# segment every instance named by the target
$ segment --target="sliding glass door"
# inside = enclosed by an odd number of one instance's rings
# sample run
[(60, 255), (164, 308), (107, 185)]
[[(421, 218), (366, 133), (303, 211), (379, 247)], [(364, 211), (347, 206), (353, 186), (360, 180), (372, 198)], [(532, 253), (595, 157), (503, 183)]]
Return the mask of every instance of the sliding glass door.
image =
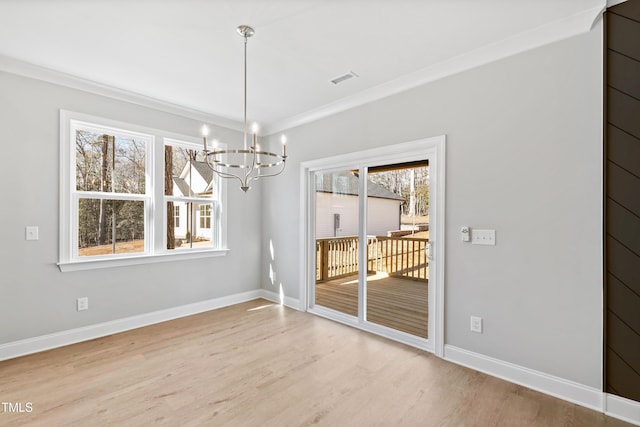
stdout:
[(422, 338), (428, 339), (428, 285), (429, 191), (428, 161), (405, 164), (387, 165), (367, 168), (367, 249), (366, 321)]
[(308, 227), (305, 236), (305, 288), (301, 290), (308, 311), (381, 335), (441, 354), (443, 348), (441, 339), (443, 259), (435, 256), (442, 244), (437, 245), (438, 236), (444, 233), (439, 219), (443, 217), (443, 191), (444, 171), (436, 166), (443, 158), (444, 136), (431, 139), (366, 151), (343, 156), (302, 163), (305, 200), (301, 213)]
[(315, 235), (316, 255), (315, 304), (358, 318), (359, 287), (359, 232), (360, 228), (359, 197), (359, 180), (357, 171), (349, 170), (339, 170), (337, 171), (318, 171), (315, 175)]

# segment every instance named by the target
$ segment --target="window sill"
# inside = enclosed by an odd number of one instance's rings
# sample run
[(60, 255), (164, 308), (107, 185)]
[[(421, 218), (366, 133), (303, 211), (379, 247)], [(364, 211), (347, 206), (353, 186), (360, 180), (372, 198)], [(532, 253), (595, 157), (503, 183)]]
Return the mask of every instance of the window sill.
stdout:
[(208, 250), (203, 250), (175, 253), (134, 256), (123, 258), (95, 259), (67, 262), (59, 262), (57, 264), (61, 272), (67, 272), (89, 270), (116, 267), (177, 261), (225, 256), (230, 249), (210, 249)]

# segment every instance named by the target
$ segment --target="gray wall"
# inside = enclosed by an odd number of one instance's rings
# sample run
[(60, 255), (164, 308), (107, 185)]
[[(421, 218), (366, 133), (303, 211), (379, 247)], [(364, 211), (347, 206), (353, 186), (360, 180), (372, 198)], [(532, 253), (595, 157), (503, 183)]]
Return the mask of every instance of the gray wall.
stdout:
[[(261, 199), (259, 187), (246, 195), (230, 184), (228, 194), (228, 245), (232, 252), (224, 257), (65, 273), (61, 273), (55, 264), (58, 260), (59, 188), (59, 109), (65, 109), (198, 137), (200, 122), (72, 89), (0, 72), (0, 146), (2, 150), (0, 173), (4, 199), (1, 210), (0, 269), (0, 344), (237, 293), (259, 288), (260, 247), (258, 242), (261, 224), (258, 215)], [(39, 225), (40, 241), (25, 241), (25, 225)], [(89, 311), (76, 312), (75, 299), (81, 296), (89, 296)], [(225, 138), (240, 138), (238, 132), (216, 128), (216, 135)]]
[[(446, 194), (445, 343), (590, 386), (601, 388), (602, 318), (602, 181), (601, 127), (602, 117), (602, 27), (588, 33), (482, 66), (382, 100), (287, 131), (290, 161), (284, 176), (263, 183), (263, 287), (276, 292), (281, 284), (287, 297), (299, 298), (299, 265), (301, 261), (299, 203), (299, 162), (443, 134), (447, 135)], [(497, 229), (497, 246), (476, 246), (461, 242), (459, 228), (463, 226)], [(469, 315), (484, 317), (484, 334), (469, 332)], [(274, 286), (268, 278), (269, 264), (277, 273)], [(270, 241), (274, 249), (274, 260), (267, 257)]]
[[(254, 289), (259, 285), (295, 298), (299, 297), (299, 161), (447, 134), (446, 268), (446, 343), (594, 387), (601, 386), (602, 267), (601, 256), (601, 163), (602, 47), (600, 26), (596, 31), (493, 63), (288, 131), (290, 160), (285, 175), (266, 181), (246, 195), (231, 186), (229, 190), (229, 256), (218, 258), (68, 273), (58, 271), (58, 169), (59, 108), (66, 109), (196, 136), (200, 122), (95, 95), (0, 72), (0, 140), (3, 151), (0, 175), (5, 191), (1, 217), (0, 262), (0, 344)], [(497, 247), (472, 246), (459, 241), (459, 226), (497, 229)], [(469, 315), (484, 317), (484, 335), (469, 333)], [(24, 240), (25, 225), (40, 225), (40, 241), (28, 242)], [(75, 312), (75, 298), (89, 296), (90, 311)], [(277, 274), (273, 286), (269, 278), (269, 265)]]

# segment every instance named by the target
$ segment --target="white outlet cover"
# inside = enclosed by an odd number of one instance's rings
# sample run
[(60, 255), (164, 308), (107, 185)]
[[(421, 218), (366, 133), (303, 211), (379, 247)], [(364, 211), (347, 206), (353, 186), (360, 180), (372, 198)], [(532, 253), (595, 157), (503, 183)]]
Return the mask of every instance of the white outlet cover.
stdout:
[(470, 319), (470, 330), (473, 332), (482, 333), (482, 319), (481, 317), (471, 316)]
[(77, 311), (79, 311), (88, 310), (89, 306), (88, 305), (88, 297), (80, 297), (82, 298), (77, 298)]

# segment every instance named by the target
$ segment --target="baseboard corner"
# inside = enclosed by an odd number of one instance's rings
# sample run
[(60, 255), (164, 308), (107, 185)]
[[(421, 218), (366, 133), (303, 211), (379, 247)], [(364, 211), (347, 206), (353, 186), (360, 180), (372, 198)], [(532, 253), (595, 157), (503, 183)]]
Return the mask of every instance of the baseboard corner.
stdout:
[(635, 401), (615, 395), (607, 393), (605, 393), (605, 414), (614, 418), (640, 426), (640, 402)]
[(445, 345), (444, 359), (505, 380), (591, 409), (604, 413), (604, 397), (602, 391), (585, 385), (538, 371), (487, 356), (450, 345)]

